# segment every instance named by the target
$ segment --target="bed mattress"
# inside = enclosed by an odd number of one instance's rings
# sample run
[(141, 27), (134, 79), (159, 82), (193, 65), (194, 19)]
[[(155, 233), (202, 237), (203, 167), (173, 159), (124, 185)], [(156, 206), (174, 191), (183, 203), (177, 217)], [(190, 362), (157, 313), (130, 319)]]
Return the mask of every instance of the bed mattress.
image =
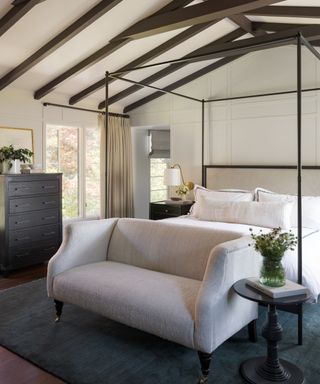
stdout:
[[(309, 289), (312, 297), (312, 301), (316, 302), (320, 293), (320, 255), (317, 253), (320, 248), (320, 231), (318, 230), (307, 228), (302, 228), (302, 235), (303, 239), (302, 244), (302, 254), (303, 262), (302, 275), (302, 284)], [(192, 226), (200, 228), (208, 228), (234, 232), (235, 231), (244, 236), (250, 236), (249, 228), (253, 229), (254, 233), (258, 233), (260, 230), (265, 231), (269, 231), (269, 228), (258, 227), (250, 225), (208, 221), (203, 221), (191, 216), (181, 216), (176, 218), (164, 219), (176, 224)], [(283, 262), (286, 272), (286, 278), (293, 281), (297, 281), (298, 275), (298, 270), (297, 249), (293, 251), (287, 251), (284, 256)], [(297, 234), (297, 228), (292, 228), (293, 233)]]

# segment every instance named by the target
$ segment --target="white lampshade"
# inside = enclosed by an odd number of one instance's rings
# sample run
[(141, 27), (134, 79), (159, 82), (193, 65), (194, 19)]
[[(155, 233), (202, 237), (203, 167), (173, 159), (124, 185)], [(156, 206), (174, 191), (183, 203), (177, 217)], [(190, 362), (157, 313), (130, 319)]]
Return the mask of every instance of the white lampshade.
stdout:
[(170, 186), (174, 186), (181, 185), (181, 174), (179, 169), (175, 168), (169, 168), (164, 170), (164, 185)]

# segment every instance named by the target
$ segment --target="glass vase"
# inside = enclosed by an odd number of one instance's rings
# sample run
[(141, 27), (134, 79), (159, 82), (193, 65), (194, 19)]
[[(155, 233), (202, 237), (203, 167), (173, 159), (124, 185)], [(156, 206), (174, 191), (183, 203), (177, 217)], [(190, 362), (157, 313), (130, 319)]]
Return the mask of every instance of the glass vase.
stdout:
[(275, 259), (267, 257), (263, 257), (263, 261), (262, 266), (260, 272), (260, 282), (265, 285), (272, 287), (280, 287), (285, 285), (286, 281), (285, 275), (285, 271), (281, 261), (281, 259)]

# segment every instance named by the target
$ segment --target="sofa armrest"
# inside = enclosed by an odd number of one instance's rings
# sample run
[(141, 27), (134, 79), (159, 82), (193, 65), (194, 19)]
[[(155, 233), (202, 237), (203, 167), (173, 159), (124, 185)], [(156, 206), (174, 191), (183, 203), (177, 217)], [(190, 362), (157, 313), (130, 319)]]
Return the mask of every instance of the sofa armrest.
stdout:
[(49, 260), (47, 276), (47, 288), (48, 294), (51, 298), (53, 295), (53, 281), (55, 276), (62, 272), (81, 265), (102, 261), (107, 259), (107, 251), (109, 242), (115, 225), (118, 219), (107, 219), (103, 220), (83, 221), (70, 224), (65, 227), (63, 241), (57, 253)]
[(248, 300), (239, 297), (231, 288), (234, 283), (240, 279), (258, 275), (261, 263), (261, 257), (253, 248), (249, 246), (250, 240), (250, 235), (220, 244), (213, 248), (209, 257), (203, 281), (197, 297), (195, 312), (195, 346), (200, 350), (204, 352), (211, 352), (226, 340), (252, 320), (257, 318), (257, 304)]

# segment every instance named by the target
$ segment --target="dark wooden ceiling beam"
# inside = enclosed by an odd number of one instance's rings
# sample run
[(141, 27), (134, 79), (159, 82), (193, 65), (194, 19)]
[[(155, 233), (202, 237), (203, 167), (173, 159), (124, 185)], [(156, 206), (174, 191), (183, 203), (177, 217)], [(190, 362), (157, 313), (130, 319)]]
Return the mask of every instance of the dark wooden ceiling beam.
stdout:
[[(88, 57), (67, 70), (36, 91), (34, 94), (34, 99), (39, 99), (43, 97), (54, 90), (59, 84), (81, 72), (105, 58), (109, 55), (122, 47), (132, 40), (128, 38), (117, 38), (117, 41), (112, 41), (107, 44), (103, 47)], [(162, 12), (166, 12), (175, 11), (178, 7), (188, 5), (192, 0), (173, 0), (154, 14), (155, 15), (161, 14)]]
[[(271, 34), (244, 39), (239, 40), (223, 44), (217, 44), (202, 55), (197, 55), (189, 58), (185, 61), (191, 62), (195, 62), (230, 56), (235, 56), (241, 54), (249, 53), (261, 50), (288, 45), (296, 42), (297, 33), (301, 32), (304, 37), (310, 42), (320, 39), (320, 25), (306, 25), (298, 30), (283, 31)], [(131, 70), (139, 70), (143, 68), (148, 68), (177, 62), (181, 62), (181, 59), (173, 59), (175, 60), (166, 61), (135, 68)], [(112, 74), (119, 76), (120, 72), (112, 72)]]
[(35, 6), (43, 0), (27, 0), (23, 2), (15, 5), (13, 2), (13, 6), (14, 5), (0, 20), (0, 36), (1, 36), (7, 31), (17, 22), (28, 12)]
[(257, 31), (257, 30), (261, 30), (271, 32), (276, 32), (287, 31), (296, 32), (300, 30), (301, 28), (304, 29), (309, 28), (307, 29), (314, 28), (316, 31), (319, 27), (320, 29), (320, 24), (308, 24), (290, 23), (286, 23), (266, 22), (252, 22), (253, 29)]
[(270, 4), (279, 2), (281, 0), (226, 0), (222, 1), (207, 1), (160, 15), (157, 15), (141, 21), (132, 26), (114, 39), (127, 37), (136, 38), (140, 38), (176, 29), (206, 22), (217, 19), (220, 19), (245, 12), (256, 8), (260, 8)]
[[(294, 30), (279, 32), (270, 35), (255, 37), (248, 39), (235, 41), (231, 43), (228, 43), (214, 47), (211, 51), (211, 55), (212, 59), (223, 52), (226, 56), (230, 55), (230, 57), (226, 57), (174, 83), (163, 89), (166, 91), (170, 91), (180, 87), (195, 79), (236, 59), (243, 56), (247, 53), (266, 48), (268, 46), (278, 46), (283, 43), (283, 39), (287, 39), (287, 41), (294, 41), (290, 38), (298, 32), (301, 32), (305, 38), (312, 42), (317, 42), (320, 38), (320, 25), (306, 25), (297, 29), (299, 30)], [(159, 97), (164, 93), (161, 92), (156, 92), (140, 100), (125, 107), (124, 112), (126, 113), (147, 103)], [(195, 62), (199, 59), (195, 56)]]
[[(10, 3), (14, 6), (16, 6), (22, 3), (24, 3), (28, 1), (29, 0), (14, 0)], [(39, 0), (38, 3), (40, 3), (45, 1), (47, 0)]]
[(284, 17), (288, 17), (311, 18), (316, 18), (320, 17), (320, 7), (308, 6), (269, 6), (247, 11), (244, 13), (250, 15), (265, 16)]
[(266, 32), (262, 30), (258, 29), (259, 30), (254, 30), (252, 22), (247, 17), (242, 14), (238, 14), (230, 17), (228, 18), (232, 21), (237, 25), (243, 30), (248, 33), (252, 34), (254, 36), (260, 36), (266, 34)]
[[(238, 38), (244, 35), (246, 33), (239, 28), (236, 30), (202, 47), (197, 49), (186, 55), (182, 58), (187, 58), (196, 55), (205, 53), (209, 50), (215, 45), (224, 43)], [(150, 84), (161, 79), (183, 67), (189, 63), (187, 62), (178, 63), (172, 64), (165, 68), (152, 75), (147, 77), (140, 82), (146, 84)], [(142, 86), (137, 85), (133, 85), (118, 93), (112, 96), (108, 100), (108, 104), (110, 105), (140, 90)], [(105, 105), (105, 101), (102, 101), (97, 108), (102, 109)]]
[[(101, 79), (82, 90), (76, 94), (70, 97), (69, 101), (69, 105), (73, 105), (88, 97), (92, 94), (98, 90), (103, 88), (105, 85), (105, 78), (103, 78)], [(112, 79), (110, 79), (110, 81), (115, 81)]]
[(30, 56), (0, 79), (0, 90), (2, 90), (29, 70), (64, 44), (86, 28), (95, 21), (123, 0), (103, 0), (69, 26)]
[[(174, 90), (203, 76), (208, 73), (220, 68), (225, 65), (230, 63), (244, 55), (237, 55), (239, 56), (234, 56), (221, 59), (185, 77), (162, 89), (166, 92), (169, 92)], [(124, 112), (126, 113), (162, 96), (163, 92), (159, 91), (151, 94), (129, 105), (124, 108)]]
[(261, 30), (271, 32), (278, 32), (286, 30), (291, 30), (295, 28), (299, 28), (300, 26), (304, 27), (306, 25), (304, 24), (297, 24), (281, 23), (261, 22), (252, 22), (252, 26), (255, 31)]
[[(194, 26), (187, 29), (172, 38), (155, 48), (124, 66), (118, 69), (117, 71), (124, 71), (128, 68), (132, 68), (143, 64), (153, 59), (178, 45), (187, 40), (211, 26), (218, 21), (214, 21), (212, 22), (206, 23)], [(70, 98), (69, 103), (71, 106), (78, 102), (87, 97), (94, 92), (104, 87), (105, 85), (105, 79), (103, 78), (78, 93)], [(114, 81), (114, 79), (110, 79), (110, 83)]]
[(306, 38), (315, 46), (319, 46), (319, 41), (316, 36), (320, 31), (320, 24), (303, 24), (281, 23), (257, 22), (252, 22), (253, 28), (255, 31), (261, 30), (271, 32), (291, 31), (291, 33), (297, 33), (301, 31)]

